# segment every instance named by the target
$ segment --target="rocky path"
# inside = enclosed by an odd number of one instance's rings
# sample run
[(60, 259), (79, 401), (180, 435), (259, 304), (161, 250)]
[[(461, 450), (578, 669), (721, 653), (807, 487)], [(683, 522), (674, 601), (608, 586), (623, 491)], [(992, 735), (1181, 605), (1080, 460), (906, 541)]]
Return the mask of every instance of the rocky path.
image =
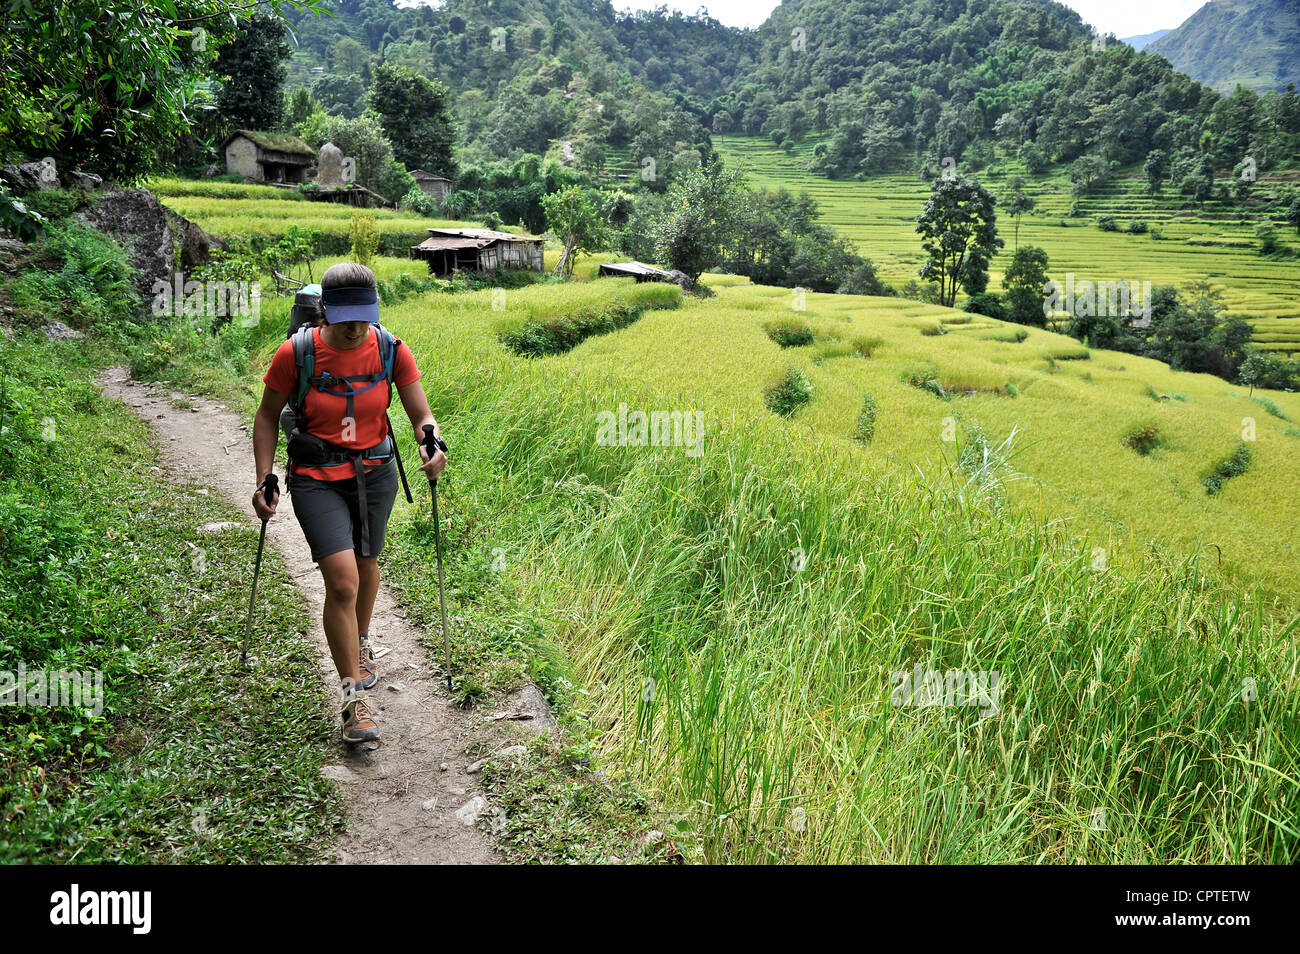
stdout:
[[(336, 761), (323, 771), (339, 785), (349, 804), (349, 827), (332, 860), (341, 863), (499, 863), (504, 859), (475, 823), (487, 804), (475, 789), (470, 758), (463, 753), (469, 738), (481, 736), (479, 719), (455, 707), (439, 689), (440, 679), (414, 629), (402, 616), (389, 589), (381, 586), (372, 621), (381, 679), (370, 695), (383, 736), (379, 742), (349, 747), (336, 735)], [(253, 482), (251, 440), (236, 414), (217, 401), (187, 395), (175, 404), (169, 389), (132, 382), (125, 368), (111, 368), (98, 381), (106, 394), (123, 401), (152, 426), (159, 437), (169, 479), (197, 483), (220, 491), (255, 521), (250, 501)], [(323, 691), (337, 704), (340, 690), (320, 621), (325, 589), (286, 495), (282, 493), (280, 511), (268, 524), (267, 541), (281, 552), (311, 612), (313, 638), (318, 652)], [(254, 554), (250, 552), (246, 572), (251, 582)]]

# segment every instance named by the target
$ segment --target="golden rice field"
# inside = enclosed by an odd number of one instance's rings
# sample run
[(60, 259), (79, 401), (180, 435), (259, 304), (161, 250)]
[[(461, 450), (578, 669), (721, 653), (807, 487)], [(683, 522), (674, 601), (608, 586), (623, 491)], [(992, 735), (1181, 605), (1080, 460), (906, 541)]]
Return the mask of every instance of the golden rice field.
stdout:
[[(1222, 291), (1229, 314), (1255, 322), (1256, 342), (1278, 353), (1300, 349), (1300, 254), (1281, 260), (1259, 256), (1254, 228), (1262, 213), (1211, 201), (1205, 211), (1176, 209), (1177, 196), (1148, 197), (1139, 168), (1124, 170), (1120, 177), (1079, 200), (1084, 215), (1070, 218), (1070, 183), (1060, 171), (1028, 178), (1026, 192), (1038, 203), (1034, 213), (1023, 217), (1018, 241), (1044, 248), (1050, 257), (1050, 277), (1063, 283), (1066, 272), (1093, 281), (1134, 281), (1181, 286), (1206, 279)], [(854, 242), (860, 252), (874, 261), (884, 279), (897, 287), (916, 277), (923, 260), (914, 221), (929, 194), (929, 186), (918, 177), (906, 175), (874, 177), (863, 181), (833, 180), (808, 174), (801, 166), (811, 157), (811, 141), (787, 154), (764, 139), (729, 137), (715, 144), (729, 165), (744, 170), (753, 184), (806, 192), (819, 202), (823, 221)], [(1093, 216), (1100, 213), (1114, 214), (1121, 230), (1136, 218), (1161, 231), (1163, 238), (1100, 231)], [(1014, 222), (1000, 215), (998, 226), (1007, 248), (992, 263), (990, 290), (1000, 290), (1001, 276), (1014, 245)], [(1295, 172), (1262, 173), (1256, 188), (1263, 195), (1296, 178)], [(976, 171), (970, 173), (1001, 195), (1005, 174)], [(1300, 242), (1288, 225), (1278, 224), (1280, 242), (1300, 253)]]

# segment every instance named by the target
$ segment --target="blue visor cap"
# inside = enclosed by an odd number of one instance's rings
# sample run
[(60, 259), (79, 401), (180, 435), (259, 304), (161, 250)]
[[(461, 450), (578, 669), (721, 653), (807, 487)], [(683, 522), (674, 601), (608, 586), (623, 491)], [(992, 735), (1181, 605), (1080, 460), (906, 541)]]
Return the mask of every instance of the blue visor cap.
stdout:
[(378, 295), (376, 289), (367, 287), (344, 286), (324, 290), (322, 294), (322, 303), (325, 309), (327, 324), (355, 321), (379, 323)]

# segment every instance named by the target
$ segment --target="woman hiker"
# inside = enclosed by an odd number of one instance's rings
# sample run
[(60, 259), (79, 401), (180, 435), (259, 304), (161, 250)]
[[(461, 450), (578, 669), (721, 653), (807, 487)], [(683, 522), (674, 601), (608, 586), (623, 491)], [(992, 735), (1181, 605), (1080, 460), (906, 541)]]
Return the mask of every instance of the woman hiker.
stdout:
[[(296, 437), (290, 441), (290, 465), (286, 483), (295, 512), (327, 588), (322, 622), (343, 689), (342, 737), (349, 743), (378, 739), (379, 731), (365, 695), (379, 678), (369, 639), (370, 620), (380, 580), (377, 561), (399, 485), (387, 415), (390, 378), (420, 442), (426, 424), (442, 437), (419, 382), (421, 374), (408, 347), (400, 341), (391, 350), (391, 375), (385, 375), (375, 274), (363, 265), (344, 263), (330, 267), (321, 278), (323, 317), (310, 332), (314, 340), (314, 372), (298, 413)], [(277, 512), (278, 492), (268, 506), (261, 491), (273, 467), (281, 410), (298, 389), (298, 368), (292, 338), (279, 347), (263, 379), (265, 388), (255, 420), (253, 439), (258, 488), (252, 502), (259, 519), (267, 519)], [(422, 472), (436, 480), (448, 461), (440, 449), (431, 457), (421, 443)]]

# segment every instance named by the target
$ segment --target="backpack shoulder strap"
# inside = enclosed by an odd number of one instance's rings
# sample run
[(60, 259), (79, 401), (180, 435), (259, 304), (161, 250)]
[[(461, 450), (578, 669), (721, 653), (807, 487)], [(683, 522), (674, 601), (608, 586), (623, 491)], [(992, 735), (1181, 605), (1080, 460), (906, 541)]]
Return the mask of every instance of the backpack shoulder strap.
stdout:
[(298, 374), (295, 394), (291, 396), (291, 404), (296, 412), (300, 411), (315, 372), (315, 340), (312, 326), (307, 325), (298, 329), (292, 337), (295, 362)]
[(395, 371), (395, 358), (397, 347), (401, 342), (387, 329), (381, 324), (376, 324), (376, 329), (381, 365), (388, 387), (389, 396), (388, 400), (391, 406), (392, 391)]

